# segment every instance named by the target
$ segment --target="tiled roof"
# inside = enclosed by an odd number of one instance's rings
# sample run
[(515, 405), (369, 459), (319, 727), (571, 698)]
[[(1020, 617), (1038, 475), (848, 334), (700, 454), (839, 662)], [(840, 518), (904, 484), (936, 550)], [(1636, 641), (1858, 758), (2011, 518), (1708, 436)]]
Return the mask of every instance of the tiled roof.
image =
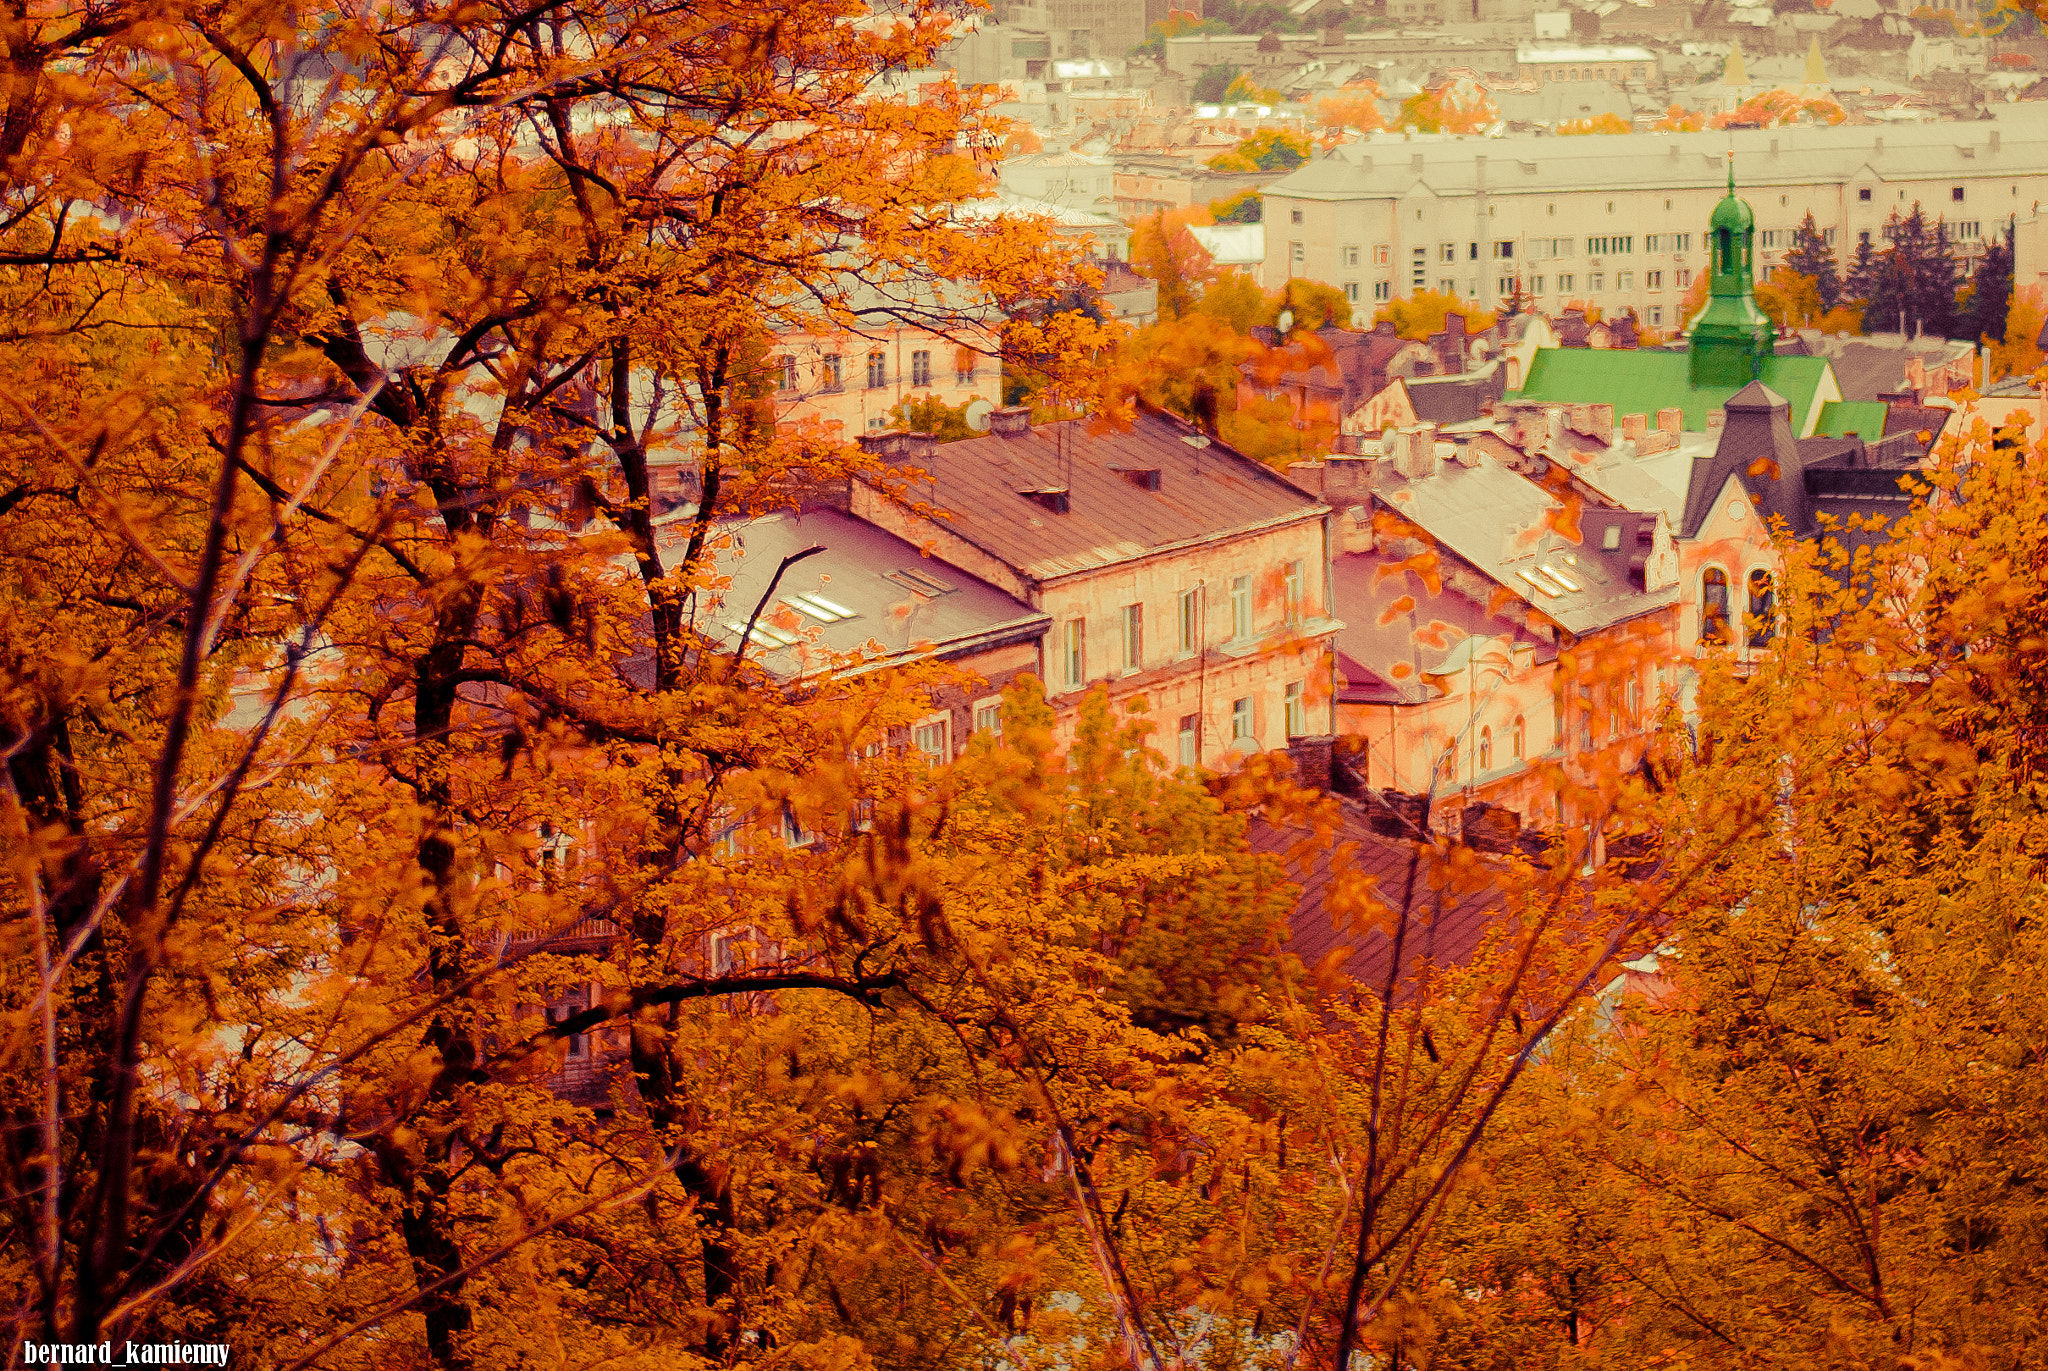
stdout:
[(1805, 535), (1811, 529), (1811, 513), (1803, 476), (1803, 466), (1785, 398), (1761, 382), (1752, 382), (1727, 401), (1725, 426), (1713, 457), (1707, 463), (1695, 463), (1680, 534), (1691, 538), (1706, 521), (1730, 476), (1747, 490), (1764, 519), (1781, 519), (1795, 535)]
[(1251, 823), (1247, 838), (1253, 850), (1280, 856), (1301, 889), (1291, 921), (1289, 950), (1311, 968), (1332, 959), (1337, 969), (1366, 985), (1385, 985), (1392, 965), (1392, 944), (1381, 929), (1363, 932), (1336, 927), (1328, 903), (1334, 875), (1347, 871), (1374, 878), (1373, 897), (1393, 912), (1406, 911), (1408, 923), (1398, 981), (1407, 979), (1424, 965), (1455, 966), (1470, 961), (1500, 917), (1501, 895), (1491, 883), (1450, 889), (1441, 885), (1449, 869), (1423, 845), (1372, 833), (1363, 805), (1344, 797), (1342, 825), (1332, 842), (1320, 842), (1306, 829), (1277, 826), (1261, 818)]
[[(709, 627), (733, 645), (784, 557), (816, 544), (825, 550), (789, 567), (749, 639), (748, 657), (786, 675), (822, 665), (825, 654), (865, 651), (878, 656), (946, 655), (1041, 636), (1050, 622), (1046, 615), (956, 567), (923, 555), (917, 547), (860, 519), (828, 508), (797, 514), (774, 514), (720, 525), (728, 544), (715, 554), (719, 572), (732, 578)], [(679, 541), (688, 527), (685, 520), (670, 526)]]
[[(1697, 432), (1706, 429), (1708, 415), (1723, 406), (1739, 387), (1692, 387), (1687, 352), (1676, 350), (1559, 349), (1538, 349), (1523, 388), (1505, 398), (1538, 401), (1613, 404), (1616, 417), (1631, 413), (1655, 414), (1660, 408), (1677, 407), (1684, 411), (1684, 427)], [(1774, 356), (1763, 361), (1761, 380), (1792, 403), (1796, 428), (1802, 428), (1830, 366), (1825, 358)]]
[[(1033, 580), (1042, 581), (1116, 564), (1164, 548), (1225, 534), (1320, 517), (1327, 508), (1264, 465), (1219, 442), (1191, 445), (1199, 430), (1172, 416), (1145, 409), (1121, 431), (1080, 419), (1042, 426), (1013, 437), (993, 435), (941, 445), (930, 462), (935, 479), (924, 498), (950, 514), (945, 528)], [(1067, 490), (1066, 513), (1026, 491)]]

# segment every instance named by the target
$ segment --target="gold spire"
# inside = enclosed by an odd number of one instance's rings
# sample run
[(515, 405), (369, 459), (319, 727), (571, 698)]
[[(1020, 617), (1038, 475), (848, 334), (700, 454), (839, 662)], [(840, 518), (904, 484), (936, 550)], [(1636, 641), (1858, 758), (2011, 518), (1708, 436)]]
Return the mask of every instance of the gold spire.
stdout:
[(1749, 84), (1738, 40), (1731, 41), (1731, 49), (1724, 73), (1723, 84), (1733, 87), (1741, 87)]
[(1806, 61), (1804, 82), (1809, 87), (1818, 87), (1824, 90), (1829, 89), (1829, 83), (1817, 32), (1812, 37)]

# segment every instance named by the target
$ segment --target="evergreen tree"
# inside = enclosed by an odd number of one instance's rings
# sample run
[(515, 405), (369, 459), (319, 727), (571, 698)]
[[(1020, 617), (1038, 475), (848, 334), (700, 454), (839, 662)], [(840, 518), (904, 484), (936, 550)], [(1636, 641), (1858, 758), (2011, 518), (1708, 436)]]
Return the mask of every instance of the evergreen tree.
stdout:
[(1943, 223), (1929, 224), (1917, 201), (1907, 216), (1892, 215), (1884, 229), (1887, 245), (1879, 254), (1870, 278), (1864, 319), (1867, 330), (1946, 334), (1954, 322), (1956, 282), (1954, 252)]
[(1841, 299), (1854, 303), (1867, 303), (1872, 296), (1875, 280), (1881, 261), (1867, 238), (1861, 238), (1841, 280)]
[(1794, 233), (1792, 246), (1783, 265), (1798, 273), (1814, 279), (1823, 309), (1833, 309), (1841, 300), (1843, 291), (1842, 282), (1838, 274), (1834, 251), (1817, 225), (1813, 214), (1809, 211)]
[(1969, 320), (1958, 320), (1957, 297), (1961, 281), (1954, 245), (1944, 221), (1936, 220), (1931, 231), (1923, 234), (1923, 250), (1913, 273), (1914, 290), (1912, 315), (1915, 326), (1923, 333), (1953, 337), (1958, 327), (1967, 327)]
[(1973, 340), (1987, 339), (1994, 343), (2003, 342), (2014, 283), (2014, 251), (2012, 227), (2009, 223), (2004, 233), (1995, 235), (1972, 277), (1967, 316), (1958, 322), (1967, 325), (1967, 336)]

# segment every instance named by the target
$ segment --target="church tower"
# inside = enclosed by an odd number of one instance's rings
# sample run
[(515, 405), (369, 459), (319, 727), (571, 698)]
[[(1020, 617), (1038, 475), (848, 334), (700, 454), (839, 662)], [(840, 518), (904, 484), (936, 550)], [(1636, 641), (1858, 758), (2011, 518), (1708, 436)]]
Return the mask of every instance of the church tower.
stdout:
[(1754, 216), (1749, 206), (1736, 195), (1731, 155), (1727, 195), (1718, 203), (1710, 219), (1708, 242), (1712, 259), (1709, 304), (1692, 325), (1689, 343), (1689, 381), (1694, 388), (1739, 388), (1758, 378), (1764, 361), (1773, 355), (1775, 329), (1753, 299)]

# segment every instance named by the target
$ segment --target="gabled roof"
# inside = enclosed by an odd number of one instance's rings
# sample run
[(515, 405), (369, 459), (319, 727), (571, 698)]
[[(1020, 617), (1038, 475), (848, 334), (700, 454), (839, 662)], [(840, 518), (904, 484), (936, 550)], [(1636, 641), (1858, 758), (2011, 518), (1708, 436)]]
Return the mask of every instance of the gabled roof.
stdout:
[[(1682, 407), (1687, 430), (1703, 431), (1709, 414), (1721, 408), (1737, 390), (1733, 387), (1692, 387), (1689, 358), (1683, 350), (1558, 349), (1538, 349), (1522, 389), (1505, 398), (1564, 403), (1612, 403), (1616, 415), (1639, 413), (1653, 415), (1661, 408)], [(1770, 357), (1763, 361), (1761, 381), (1791, 403), (1801, 429), (1830, 370), (1826, 359), (1811, 357)]]
[[(1454, 660), (1463, 661), (1470, 640), (1508, 638), (1512, 645), (1530, 645), (1540, 662), (1555, 658), (1555, 644), (1529, 627), (1527, 606), (1521, 599), (1499, 606), (1481, 603), (1446, 580), (1432, 593), (1419, 574), (1388, 554), (1370, 552), (1339, 555), (1332, 560), (1333, 611), (1344, 624), (1333, 639), (1339, 676), (1338, 699), (1345, 703), (1417, 703), (1440, 693), (1427, 681)], [(1399, 603), (1402, 596), (1413, 599), (1414, 609), (1381, 623), (1383, 607)]]
[[(1476, 465), (1445, 463), (1437, 475), (1412, 481), (1389, 473), (1375, 486), (1375, 497), (1388, 508), (1419, 527), (1444, 548), (1572, 634), (1581, 636), (1676, 604), (1676, 586), (1652, 592), (1639, 589), (1630, 562), (1648, 545), (1656, 514), (1588, 507), (1569, 512), (1547, 489), (1487, 456), (1478, 456)], [(1602, 547), (1608, 526), (1617, 528), (1613, 548)]]
[[(1195, 427), (1173, 416), (1147, 408), (1123, 430), (1078, 420), (1040, 426), (1015, 436), (991, 435), (942, 445), (926, 460), (935, 479), (916, 493), (949, 514), (942, 526), (1030, 579), (1042, 581), (1125, 562), (1163, 548), (1322, 516), (1327, 507), (1260, 463), (1206, 437), (1200, 447), (1184, 440), (1203, 437)], [(1055, 490), (1066, 491), (1066, 512), (1055, 512)], [(1149, 488), (1145, 472), (1156, 473), (1156, 489)]]

